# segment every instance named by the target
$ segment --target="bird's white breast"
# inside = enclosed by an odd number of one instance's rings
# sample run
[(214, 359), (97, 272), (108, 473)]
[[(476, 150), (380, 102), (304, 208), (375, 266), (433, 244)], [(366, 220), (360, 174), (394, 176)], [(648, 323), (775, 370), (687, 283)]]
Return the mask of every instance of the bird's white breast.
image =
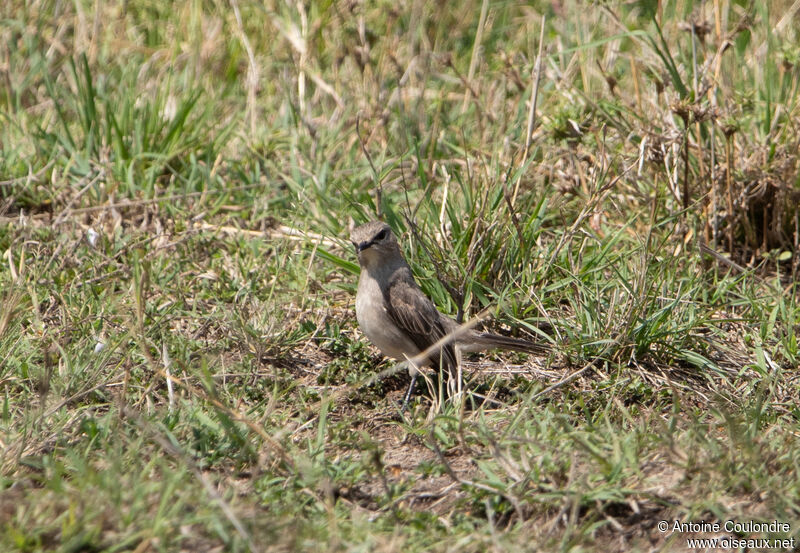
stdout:
[(359, 325), (362, 331), (371, 342), (385, 355), (399, 360), (403, 360), (417, 354), (420, 350), (397, 326), (393, 324), (384, 304), (383, 294), (376, 280), (366, 271), (362, 269), (356, 300), (356, 314)]

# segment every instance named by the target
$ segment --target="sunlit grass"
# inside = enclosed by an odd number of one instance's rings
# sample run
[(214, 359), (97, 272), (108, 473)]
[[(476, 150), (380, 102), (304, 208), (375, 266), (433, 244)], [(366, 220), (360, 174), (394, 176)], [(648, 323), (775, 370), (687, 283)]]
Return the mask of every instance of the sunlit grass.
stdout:
[[(781, 520), (798, 535), (798, 293), (798, 42), (789, 1), (744, 7), (739, 2), (581, 3), (350, 4), (159, 3), (9, 3), (0, 30), (0, 394), (0, 549), (12, 551), (277, 551), (309, 549), (383, 551), (641, 550), (683, 548), (682, 538), (655, 531), (658, 520)], [(407, 383), (359, 334), (353, 311), (357, 264), (346, 237), (351, 226), (379, 215), (393, 226), (422, 288), (444, 312), (467, 321), (489, 307), (488, 328), (549, 343), (551, 356), (493, 354), (469, 359), (465, 377), (474, 394), (461, 403), (421, 393), (402, 414), (398, 402)]]

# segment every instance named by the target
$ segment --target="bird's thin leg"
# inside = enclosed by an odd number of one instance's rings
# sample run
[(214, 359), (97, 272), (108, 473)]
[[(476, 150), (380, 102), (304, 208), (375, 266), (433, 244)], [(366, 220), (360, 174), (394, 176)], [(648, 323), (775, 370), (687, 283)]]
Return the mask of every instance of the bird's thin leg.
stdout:
[(401, 407), (401, 412), (404, 412), (411, 397), (414, 391), (415, 385), (416, 380), (419, 373), (415, 371), (411, 378), (411, 382), (408, 389)]

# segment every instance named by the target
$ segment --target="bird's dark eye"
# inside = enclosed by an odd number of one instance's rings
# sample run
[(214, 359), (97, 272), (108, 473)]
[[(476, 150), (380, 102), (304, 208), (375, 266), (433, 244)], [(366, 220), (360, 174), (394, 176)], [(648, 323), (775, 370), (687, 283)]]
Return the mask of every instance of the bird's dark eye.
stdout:
[(387, 235), (387, 230), (385, 229), (383, 229), (376, 235), (375, 240), (380, 241), (385, 239)]

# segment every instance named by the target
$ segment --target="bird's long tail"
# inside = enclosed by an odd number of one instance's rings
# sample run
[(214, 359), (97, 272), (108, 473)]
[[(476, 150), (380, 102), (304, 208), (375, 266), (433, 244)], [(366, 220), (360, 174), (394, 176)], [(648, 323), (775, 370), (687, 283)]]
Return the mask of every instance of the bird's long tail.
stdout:
[(510, 350), (543, 355), (547, 354), (552, 350), (549, 346), (527, 340), (514, 338), (485, 332), (476, 332), (471, 335), (469, 340), (458, 341), (460, 348), (464, 351), (470, 352), (477, 351), (482, 351), (490, 349), (499, 349)]

